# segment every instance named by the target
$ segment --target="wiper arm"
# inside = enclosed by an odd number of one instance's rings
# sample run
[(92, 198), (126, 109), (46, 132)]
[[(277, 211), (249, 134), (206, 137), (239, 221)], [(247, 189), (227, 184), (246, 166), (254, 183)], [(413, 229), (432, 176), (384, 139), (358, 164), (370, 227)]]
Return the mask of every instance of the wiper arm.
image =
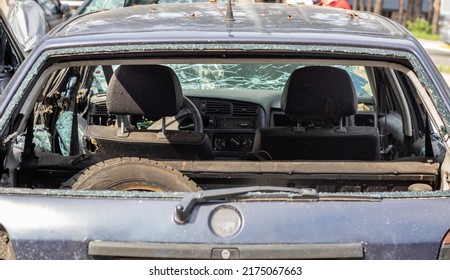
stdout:
[(187, 194), (176, 207), (174, 215), (174, 219), (177, 223), (182, 224), (187, 223), (189, 220), (191, 212), (196, 204), (218, 199), (229, 199), (253, 192), (271, 193), (276, 192), (278, 193), (285, 192), (293, 194), (292, 198), (315, 199), (319, 199), (319, 194), (315, 189), (309, 188), (296, 188), (282, 187), (260, 186), (256, 186), (254, 187), (232, 188), (208, 190), (197, 192)]

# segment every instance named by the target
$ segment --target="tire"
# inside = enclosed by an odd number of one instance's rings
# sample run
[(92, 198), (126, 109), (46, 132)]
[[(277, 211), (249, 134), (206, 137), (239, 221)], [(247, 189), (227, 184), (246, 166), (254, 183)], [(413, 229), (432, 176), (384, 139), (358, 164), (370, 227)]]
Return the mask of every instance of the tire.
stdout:
[(141, 191), (164, 192), (192, 192), (201, 191), (197, 184), (177, 170), (162, 163), (142, 158), (132, 157), (128, 158), (116, 158), (107, 160), (100, 162), (81, 171), (63, 184), (63, 187), (69, 187), (75, 190), (119, 190), (132, 191), (136, 190)]

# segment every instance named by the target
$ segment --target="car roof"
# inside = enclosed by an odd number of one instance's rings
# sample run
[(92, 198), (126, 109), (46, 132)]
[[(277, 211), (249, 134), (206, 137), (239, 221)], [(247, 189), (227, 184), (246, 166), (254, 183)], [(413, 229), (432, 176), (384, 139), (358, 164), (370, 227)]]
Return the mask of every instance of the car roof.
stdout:
[(318, 7), (313, 6), (264, 3), (248, 3), (236, 2), (233, 6), (234, 21), (226, 21), (227, 5), (223, 3), (216, 4), (206, 3), (198, 3), (147, 5), (122, 8), (110, 11), (105, 11), (79, 16), (50, 34), (54, 37), (79, 36), (113, 34), (119, 38), (123, 34), (153, 32), (152, 38), (188, 39), (193, 37), (203, 40), (207, 38), (234, 41), (232, 40), (257, 39), (295, 41), (299, 34), (306, 36), (313, 34), (330, 37), (334, 34), (345, 35), (352, 35), (378, 38), (404, 39), (410, 37), (404, 28), (390, 20), (373, 13), (350, 11), (342, 9)]

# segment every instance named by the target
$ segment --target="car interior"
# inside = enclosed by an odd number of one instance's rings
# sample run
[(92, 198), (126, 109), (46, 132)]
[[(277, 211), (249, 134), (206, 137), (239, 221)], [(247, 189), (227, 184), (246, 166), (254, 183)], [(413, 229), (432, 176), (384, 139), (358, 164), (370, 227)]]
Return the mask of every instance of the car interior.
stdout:
[[(414, 73), (402, 65), (377, 61), (293, 59), (231, 59), (227, 61), (215, 58), (198, 60), (165, 59), (78, 62), (73, 66), (63, 64), (40, 78), (33, 89), (35, 106), (32, 112), (21, 112), (29, 117), (24, 119), (5, 161), (3, 180), (16, 187), (55, 189), (109, 189), (109, 187), (86, 187), (89, 183), (78, 181), (80, 176), (104, 178), (96, 171), (115, 172), (110, 164), (147, 160), (147, 164), (163, 166), (168, 173), (195, 186), (192, 190), (245, 186), (269, 186), (313, 188), (321, 192), (381, 192), (442, 190), (440, 168), (445, 158), (445, 148), (436, 130), (437, 124), (431, 122), (419, 93), (425, 90)], [(148, 190), (135, 184), (117, 190)]]

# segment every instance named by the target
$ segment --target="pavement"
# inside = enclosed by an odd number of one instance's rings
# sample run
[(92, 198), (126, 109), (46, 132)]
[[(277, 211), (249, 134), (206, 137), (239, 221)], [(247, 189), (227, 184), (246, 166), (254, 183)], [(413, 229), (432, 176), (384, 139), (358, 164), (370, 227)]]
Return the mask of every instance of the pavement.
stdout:
[(450, 45), (440, 41), (436, 41), (419, 39), (419, 41), (426, 50), (432, 52), (439, 52), (443, 53), (450, 54)]
[[(429, 54), (436, 65), (445, 67), (450, 70), (450, 45), (447, 44), (440, 41), (436, 41), (419, 39), (420, 42), (425, 49)], [(450, 73), (442, 73), (441, 71), (442, 76), (446, 79), (448, 85), (450, 86)]]

